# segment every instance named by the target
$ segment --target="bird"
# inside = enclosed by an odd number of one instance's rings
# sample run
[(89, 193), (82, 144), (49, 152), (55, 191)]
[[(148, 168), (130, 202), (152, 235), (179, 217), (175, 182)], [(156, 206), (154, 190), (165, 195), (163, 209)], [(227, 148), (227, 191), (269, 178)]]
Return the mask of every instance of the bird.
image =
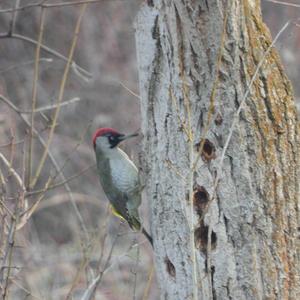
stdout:
[(119, 148), (118, 145), (125, 140), (138, 136), (137, 133), (127, 135), (123, 134), (112, 128), (98, 128), (93, 135), (93, 144), (95, 152), (97, 165), (97, 170), (102, 187), (112, 207), (113, 213), (120, 218), (125, 220), (133, 230), (141, 231), (153, 247), (153, 241), (150, 235), (141, 224), (138, 209), (141, 203), (141, 186), (137, 167), (124, 151)]

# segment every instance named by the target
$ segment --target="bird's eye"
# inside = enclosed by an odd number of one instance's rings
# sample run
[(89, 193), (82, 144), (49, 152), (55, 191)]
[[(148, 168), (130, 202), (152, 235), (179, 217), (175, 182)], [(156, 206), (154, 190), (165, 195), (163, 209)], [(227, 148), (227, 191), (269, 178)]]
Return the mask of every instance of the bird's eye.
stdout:
[(116, 137), (112, 135), (109, 136), (109, 141), (112, 142), (114, 142), (116, 139)]

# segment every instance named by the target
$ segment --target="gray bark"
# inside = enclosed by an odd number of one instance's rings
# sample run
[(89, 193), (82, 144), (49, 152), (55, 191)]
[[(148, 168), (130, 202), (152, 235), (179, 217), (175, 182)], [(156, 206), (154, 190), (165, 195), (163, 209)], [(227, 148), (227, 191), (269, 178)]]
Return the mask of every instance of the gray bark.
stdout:
[[(146, 188), (146, 195), (151, 207), (151, 228), (154, 241), (155, 265), (162, 299), (300, 299), (299, 284), (299, 254), (297, 258), (297, 230), (299, 223), (299, 132), (291, 85), (283, 70), (276, 49), (271, 49), (257, 75), (240, 114), (223, 161), (222, 154), (234, 117), (260, 62), (271, 44), (271, 37), (261, 18), (259, 1), (234, 1), (153, 0), (143, 5), (136, 19), (136, 35), (141, 99), (142, 129), (144, 136), (142, 170)], [(201, 156), (195, 168), (195, 161)]]

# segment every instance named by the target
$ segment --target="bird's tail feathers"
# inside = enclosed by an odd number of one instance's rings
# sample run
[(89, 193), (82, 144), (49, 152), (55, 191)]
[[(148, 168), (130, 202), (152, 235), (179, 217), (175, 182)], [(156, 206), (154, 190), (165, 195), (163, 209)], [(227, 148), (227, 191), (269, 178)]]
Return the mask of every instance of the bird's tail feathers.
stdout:
[(149, 233), (143, 228), (145, 227), (142, 227), (142, 232), (146, 238), (147, 238), (153, 248), (153, 240)]
[(153, 248), (153, 240), (150, 234), (146, 231), (144, 227), (142, 227), (140, 221), (135, 217), (130, 217), (127, 221), (111, 204), (111, 209), (113, 214), (123, 220), (128, 222), (129, 226), (134, 230), (139, 231), (141, 231), (150, 243)]
[(132, 229), (142, 232), (147, 239), (150, 243), (153, 248), (153, 240), (150, 234), (146, 231), (144, 227), (143, 228), (140, 222), (137, 218), (134, 217), (130, 219), (130, 223), (129, 221), (128, 223)]

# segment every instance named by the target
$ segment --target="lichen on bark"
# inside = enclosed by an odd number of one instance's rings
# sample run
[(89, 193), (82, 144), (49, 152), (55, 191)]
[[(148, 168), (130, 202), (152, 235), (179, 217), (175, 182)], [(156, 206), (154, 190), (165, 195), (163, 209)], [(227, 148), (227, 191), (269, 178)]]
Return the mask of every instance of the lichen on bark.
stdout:
[[(206, 1), (157, 0), (142, 6), (136, 21), (136, 33), (140, 83), (142, 126), (144, 136), (143, 155), (144, 175), (147, 197), (151, 205), (152, 232), (154, 240), (156, 270), (164, 299), (295, 299), (299, 298), (299, 260), (297, 256), (297, 231), (299, 220), (299, 132), (291, 84), (284, 73), (279, 57), (275, 49), (269, 49), (272, 41), (268, 30), (262, 21), (258, 1)], [(233, 120), (251, 81), (257, 74), (233, 132), (222, 163), (221, 157)], [(263, 64), (257, 71), (263, 58)]]

